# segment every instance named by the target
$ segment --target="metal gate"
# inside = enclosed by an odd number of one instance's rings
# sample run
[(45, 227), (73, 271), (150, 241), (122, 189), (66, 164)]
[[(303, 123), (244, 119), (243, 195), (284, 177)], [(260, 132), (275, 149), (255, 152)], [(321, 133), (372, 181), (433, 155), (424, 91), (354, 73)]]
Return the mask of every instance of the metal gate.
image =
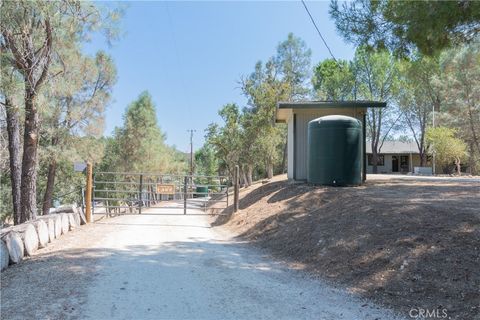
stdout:
[(170, 174), (135, 173), (128, 172), (94, 172), (93, 181), (92, 213), (113, 215), (118, 214), (140, 214), (144, 213), (159, 214), (165, 213), (167, 209), (176, 209), (183, 210), (183, 214), (188, 214), (187, 209), (197, 209), (196, 212), (206, 213), (208, 208), (222, 209), (228, 207), (229, 203), (228, 187), (229, 183), (227, 176), (174, 175)]

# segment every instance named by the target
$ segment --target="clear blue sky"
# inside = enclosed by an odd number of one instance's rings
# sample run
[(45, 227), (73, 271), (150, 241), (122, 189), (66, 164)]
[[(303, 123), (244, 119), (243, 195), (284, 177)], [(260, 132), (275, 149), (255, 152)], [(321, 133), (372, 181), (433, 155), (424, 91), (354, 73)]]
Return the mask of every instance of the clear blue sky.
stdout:
[[(105, 135), (110, 135), (114, 127), (123, 124), (122, 116), (127, 105), (138, 97), (142, 91), (148, 90), (153, 97), (156, 106), (159, 125), (167, 135), (167, 143), (183, 151), (189, 150), (189, 136), (186, 129), (195, 129), (194, 147), (198, 148), (204, 142), (204, 131), (210, 122), (219, 122), (218, 111), (223, 104), (234, 102), (243, 107), (245, 100), (238, 87), (238, 81), (242, 75), (247, 75), (253, 71), (255, 63), (259, 60), (265, 61), (275, 53), (277, 44), (285, 39), (290, 31), (302, 38), (312, 50), (312, 64), (330, 56), (324, 46), (300, 1), (286, 2), (129, 2), (121, 23), (123, 35), (110, 49), (105, 42), (96, 39), (84, 47), (90, 53), (102, 48), (113, 56), (118, 71), (118, 81), (114, 88), (113, 101), (107, 109)], [(334, 25), (328, 14), (328, 2), (308, 2), (308, 6), (328, 44), (337, 58), (352, 59), (354, 51), (353, 46), (346, 44), (336, 32)]]

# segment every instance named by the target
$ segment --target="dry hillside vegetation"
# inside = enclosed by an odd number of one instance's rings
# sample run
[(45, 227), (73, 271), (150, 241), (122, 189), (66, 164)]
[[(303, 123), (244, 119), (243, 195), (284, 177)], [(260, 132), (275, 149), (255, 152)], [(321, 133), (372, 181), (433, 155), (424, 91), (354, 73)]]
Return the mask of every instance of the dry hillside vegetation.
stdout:
[(283, 175), (263, 185), (253, 186), (241, 192), (240, 211), (233, 215), (231, 206), (225, 210), (226, 215), (218, 216), (213, 225), (223, 225), (242, 238), (250, 240), (277, 256), (298, 264), (303, 268), (363, 296), (384, 304), (406, 315), (412, 307), (448, 309), (448, 316), (453, 319), (470, 319), (478, 317), (480, 296), (480, 184), (472, 181), (461, 182), (439, 181), (413, 181), (397, 179), (378, 180), (372, 179), (362, 186), (349, 188), (317, 187), (301, 184), (290, 184)]

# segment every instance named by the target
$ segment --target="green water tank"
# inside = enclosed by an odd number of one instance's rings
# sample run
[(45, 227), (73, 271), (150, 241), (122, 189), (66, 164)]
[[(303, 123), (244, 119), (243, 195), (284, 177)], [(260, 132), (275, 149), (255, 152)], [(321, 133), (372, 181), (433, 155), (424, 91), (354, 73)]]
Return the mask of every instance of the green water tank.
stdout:
[(359, 120), (351, 117), (336, 115), (331, 115), (318, 118), (309, 122), (308, 127), (308, 144), (307, 181), (313, 184), (343, 186), (349, 186), (360, 185), (362, 180), (362, 125)]
[(198, 198), (203, 197), (207, 197), (208, 195), (208, 186), (197, 186), (196, 188), (196, 192), (194, 196)]

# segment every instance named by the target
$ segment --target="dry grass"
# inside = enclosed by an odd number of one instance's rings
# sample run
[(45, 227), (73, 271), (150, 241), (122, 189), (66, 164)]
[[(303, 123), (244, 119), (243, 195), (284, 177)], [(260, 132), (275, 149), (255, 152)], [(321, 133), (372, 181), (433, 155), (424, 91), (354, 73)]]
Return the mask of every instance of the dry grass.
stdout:
[(241, 192), (240, 211), (232, 216), (230, 207), (226, 209), (227, 216), (219, 216), (212, 224), (222, 225), (241, 237), (269, 250), (275, 255), (297, 264), (331, 282), (346, 287), (350, 290), (394, 308), (406, 315), (412, 307), (447, 309), (451, 319), (474, 319), (480, 312), (480, 184), (472, 181), (459, 182), (388, 179), (369, 180), (364, 186), (349, 188), (319, 187), (289, 184), (283, 175), (266, 184), (255, 186)]

